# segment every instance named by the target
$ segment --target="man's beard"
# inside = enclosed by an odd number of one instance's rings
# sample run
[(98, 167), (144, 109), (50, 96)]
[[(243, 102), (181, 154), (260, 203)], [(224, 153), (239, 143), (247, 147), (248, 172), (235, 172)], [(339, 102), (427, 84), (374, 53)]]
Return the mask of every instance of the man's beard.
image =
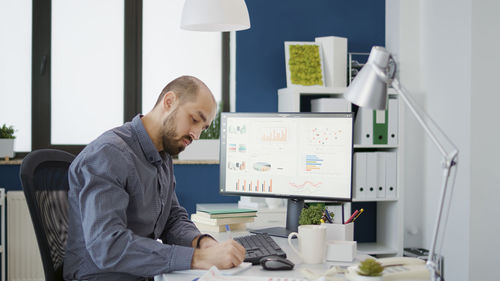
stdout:
[(185, 149), (184, 142), (181, 140), (186, 139), (192, 141), (192, 138), (188, 135), (183, 136), (177, 139), (176, 133), (177, 125), (176, 126), (177, 116), (177, 108), (164, 120), (163, 124), (164, 132), (162, 138), (163, 145), (164, 151), (173, 156), (177, 155)]

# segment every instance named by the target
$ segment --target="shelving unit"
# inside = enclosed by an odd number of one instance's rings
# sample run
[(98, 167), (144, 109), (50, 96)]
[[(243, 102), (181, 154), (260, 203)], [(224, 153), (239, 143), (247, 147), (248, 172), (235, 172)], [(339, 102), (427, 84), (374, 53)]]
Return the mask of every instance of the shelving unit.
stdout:
[[(389, 199), (365, 198), (353, 198), (352, 204), (360, 204), (367, 203), (376, 205), (376, 213), (373, 232), (375, 233), (375, 241), (365, 242), (358, 243), (358, 250), (365, 254), (381, 256), (401, 256), (403, 253), (403, 200), (402, 193), (403, 189), (400, 183), (401, 176), (401, 165), (399, 149), (399, 145), (368, 145), (356, 144), (353, 146), (354, 152), (375, 151), (397, 151), (397, 197)], [(309, 86), (285, 88), (278, 90), (278, 112), (306, 112), (310, 111), (310, 100), (317, 98), (343, 98), (343, 93), (348, 89), (344, 87), (340, 88)], [(389, 98), (399, 98), (393, 89), (389, 89)], [(401, 119), (398, 117), (399, 132), (401, 132)], [(401, 112), (400, 104), (397, 112)], [(346, 209), (350, 209), (350, 205)]]

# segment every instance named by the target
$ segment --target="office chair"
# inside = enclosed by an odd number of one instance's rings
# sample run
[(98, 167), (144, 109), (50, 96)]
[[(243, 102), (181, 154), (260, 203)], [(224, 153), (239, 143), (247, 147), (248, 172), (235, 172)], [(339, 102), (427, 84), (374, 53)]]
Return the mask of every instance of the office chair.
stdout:
[(52, 149), (41, 149), (29, 153), (24, 159), (20, 168), (20, 176), (22, 185), (33, 224), (41, 256), (46, 281), (63, 281), (63, 261), (67, 239), (68, 217), (68, 199), (67, 195), (69, 187), (68, 180), (68, 169), (75, 156), (69, 153), (63, 151)]

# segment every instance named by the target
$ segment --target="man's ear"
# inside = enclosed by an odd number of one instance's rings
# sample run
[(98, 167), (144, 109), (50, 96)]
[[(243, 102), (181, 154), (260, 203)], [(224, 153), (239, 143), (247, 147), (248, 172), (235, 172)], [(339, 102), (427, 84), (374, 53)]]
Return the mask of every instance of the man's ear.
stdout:
[(172, 110), (176, 107), (177, 103), (177, 95), (172, 91), (168, 91), (163, 98), (162, 102), (162, 106), (164, 109), (164, 110), (168, 112)]

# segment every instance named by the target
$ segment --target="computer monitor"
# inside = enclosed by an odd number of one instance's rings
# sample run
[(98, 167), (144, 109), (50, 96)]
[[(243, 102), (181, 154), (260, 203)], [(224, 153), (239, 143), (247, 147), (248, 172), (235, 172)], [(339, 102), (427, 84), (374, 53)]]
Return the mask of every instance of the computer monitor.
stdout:
[(299, 216), (304, 204), (304, 199), (327, 201), (351, 201), (352, 195), (353, 113), (221, 113), (220, 172), (220, 193), (224, 195), (254, 196), (288, 198), (286, 228), (271, 228), (260, 230), (250, 230), (254, 232), (265, 232), (271, 235), (287, 237), (290, 232), (297, 231)]

